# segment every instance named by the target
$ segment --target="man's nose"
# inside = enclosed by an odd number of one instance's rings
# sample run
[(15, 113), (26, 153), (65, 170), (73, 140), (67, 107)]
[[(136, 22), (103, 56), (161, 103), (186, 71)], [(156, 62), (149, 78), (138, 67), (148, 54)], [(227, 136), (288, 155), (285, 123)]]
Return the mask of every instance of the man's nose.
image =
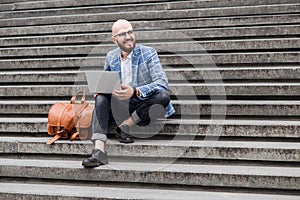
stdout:
[(130, 35), (126, 32), (125, 39), (129, 38), (130, 39), (131, 39)]

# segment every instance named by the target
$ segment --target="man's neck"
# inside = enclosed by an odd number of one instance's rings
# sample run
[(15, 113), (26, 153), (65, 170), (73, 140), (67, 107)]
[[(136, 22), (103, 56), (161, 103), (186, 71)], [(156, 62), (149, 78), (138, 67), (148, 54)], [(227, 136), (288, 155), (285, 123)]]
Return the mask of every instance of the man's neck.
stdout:
[(121, 57), (124, 59), (128, 58), (127, 57), (131, 52), (128, 53), (128, 52), (121, 51)]

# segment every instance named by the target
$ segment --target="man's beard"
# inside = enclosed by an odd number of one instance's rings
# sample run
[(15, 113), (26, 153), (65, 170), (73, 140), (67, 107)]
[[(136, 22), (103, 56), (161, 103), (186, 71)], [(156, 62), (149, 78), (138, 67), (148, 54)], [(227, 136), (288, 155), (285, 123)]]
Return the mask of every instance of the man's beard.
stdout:
[(125, 43), (119, 43), (119, 41), (117, 41), (119, 48), (124, 52), (129, 53), (134, 49), (136, 44), (134, 40), (132, 39), (128, 39), (130, 40), (127, 40), (124, 42), (128, 41), (132, 41), (133, 46), (129, 48), (126, 48), (124, 44)]

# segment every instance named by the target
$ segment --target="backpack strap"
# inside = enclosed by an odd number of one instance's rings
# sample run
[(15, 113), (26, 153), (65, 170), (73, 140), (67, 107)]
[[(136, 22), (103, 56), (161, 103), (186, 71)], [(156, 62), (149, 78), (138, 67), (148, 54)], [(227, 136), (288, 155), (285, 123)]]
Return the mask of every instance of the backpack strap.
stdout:
[(74, 132), (70, 138), (70, 141), (72, 141), (76, 139), (76, 137), (80, 136), (79, 135), (79, 131), (76, 131), (75, 134)]
[(53, 143), (61, 138), (66, 136), (67, 133), (65, 129), (59, 132), (51, 139), (46, 143), (49, 145), (53, 144)]
[(76, 116), (77, 116), (74, 120), (76, 130), (75, 134), (74, 132), (70, 138), (71, 141), (75, 140), (78, 135), (79, 137), (79, 127), (80, 129), (79, 121), (81, 117), (81, 115), (83, 111), (89, 104), (87, 102), (83, 102), (82, 105), (79, 110)]

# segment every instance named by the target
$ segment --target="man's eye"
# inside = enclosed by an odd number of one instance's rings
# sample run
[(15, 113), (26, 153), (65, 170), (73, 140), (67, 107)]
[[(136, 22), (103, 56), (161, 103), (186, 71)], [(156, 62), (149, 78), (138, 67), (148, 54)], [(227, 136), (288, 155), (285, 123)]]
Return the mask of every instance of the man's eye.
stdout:
[(126, 34), (126, 32), (122, 32), (118, 35), (121, 36), (125, 36)]
[(126, 33), (130, 35), (133, 34), (133, 30), (131, 30)]

